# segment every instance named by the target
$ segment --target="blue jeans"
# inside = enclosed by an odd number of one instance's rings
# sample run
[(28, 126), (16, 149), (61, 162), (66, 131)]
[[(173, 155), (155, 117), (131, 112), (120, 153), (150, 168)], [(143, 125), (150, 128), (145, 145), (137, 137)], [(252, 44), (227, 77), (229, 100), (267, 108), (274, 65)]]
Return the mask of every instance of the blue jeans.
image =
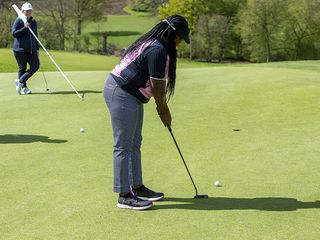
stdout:
[(139, 185), (143, 184), (142, 178), (141, 155), (140, 151), (142, 140), (143, 110), (143, 104), (136, 98), (119, 87), (112, 76), (110, 75), (107, 80), (104, 89), (104, 98), (110, 113), (113, 131), (114, 145), (113, 151), (114, 173), (114, 192), (122, 193), (130, 191), (130, 186)]
[[(28, 86), (26, 84), (26, 83), (29, 78), (36, 73), (39, 68), (40, 64), (40, 63), (37, 50), (36, 51), (32, 53), (18, 52), (14, 52), (14, 55), (18, 64), (19, 68), (18, 74), (19, 80), (19, 82), (23, 84), (24, 87)], [(29, 63), (30, 67), (27, 71), (27, 63)]]

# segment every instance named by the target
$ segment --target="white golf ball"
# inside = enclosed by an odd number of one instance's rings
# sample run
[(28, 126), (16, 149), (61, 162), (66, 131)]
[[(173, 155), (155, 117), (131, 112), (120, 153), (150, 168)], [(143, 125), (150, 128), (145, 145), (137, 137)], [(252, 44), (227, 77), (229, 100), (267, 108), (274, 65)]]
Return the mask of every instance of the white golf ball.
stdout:
[(84, 127), (83, 129), (82, 127), (80, 130), (81, 133), (84, 133), (85, 131)]
[(220, 181), (215, 181), (214, 185), (217, 187), (222, 187), (222, 183), (221, 185)]

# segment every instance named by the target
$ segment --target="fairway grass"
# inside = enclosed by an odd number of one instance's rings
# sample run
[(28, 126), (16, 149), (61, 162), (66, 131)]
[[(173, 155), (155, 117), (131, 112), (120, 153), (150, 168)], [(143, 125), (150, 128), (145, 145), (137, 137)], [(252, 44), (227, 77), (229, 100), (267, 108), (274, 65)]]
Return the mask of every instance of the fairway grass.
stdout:
[[(144, 183), (149, 187), (165, 193), (166, 200), (155, 203), (152, 210), (137, 212), (116, 208), (117, 195), (112, 192), (112, 134), (109, 116), (101, 92), (111, 63), (102, 71), (70, 71), (66, 73), (79, 91), (85, 93), (85, 100), (81, 103), (58, 72), (45, 72), (49, 86), (54, 90), (52, 94), (46, 93), (42, 73), (37, 73), (28, 83), (34, 94), (27, 96), (18, 96), (14, 90), (15, 73), (0, 73), (0, 80), (0, 170), (0, 239), (8, 240), (25, 239), (63, 240), (78, 239), (192, 239), (245, 240), (254, 239), (273, 240), (277, 239), (318, 240), (320, 235), (319, 221), (320, 217), (320, 168), (319, 105), (320, 99), (319, 62), (283, 63), (245, 65), (205, 66), (186, 62), (179, 68), (175, 95), (169, 104), (173, 119), (172, 129), (196, 183), (200, 194), (208, 194), (210, 199), (193, 199), (194, 191), (171, 137), (158, 118), (153, 100), (145, 106), (142, 155)], [(213, 185), (218, 179), (223, 184), (220, 189)], [(80, 134), (80, 128), (84, 128), (86, 132)]]
[[(49, 50), (49, 52), (57, 63), (61, 67), (63, 71), (104, 71), (107, 69), (112, 69), (120, 61), (120, 57), (99, 55), (95, 55), (91, 54), (74, 52), (60, 51), (55, 51)], [(17, 71), (17, 64), (15, 58), (11, 49), (0, 49), (0, 73), (8, 73)], [(40, 50), (40, 61), (41, 63), (39, 71), (57, 71), (57, 69), (43, 50)], [(179, 60), (178, 65), (179, 68), (193, 68), (215, 66), (220, 66), (217, 64), (208, 63), (202, 62), (194, 62), (186, 60)]]

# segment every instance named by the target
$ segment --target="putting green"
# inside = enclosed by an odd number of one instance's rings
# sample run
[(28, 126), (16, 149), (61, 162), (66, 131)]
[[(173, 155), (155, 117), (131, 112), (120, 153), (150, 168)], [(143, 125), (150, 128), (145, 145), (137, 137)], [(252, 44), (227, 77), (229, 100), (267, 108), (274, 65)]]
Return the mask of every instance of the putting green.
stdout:
[[(169, 134), (158, 119), (153, 101), (146, 105), (143, 134), (143, 170), (145, 185), (166, 194), (166, 200), (154, 204), (153, 210), (141, 212), (116, 209), (117, 195), (112, 192), (112, 135), (109, 116), (101, 92), (108, 71), (66, 72), (77, 88), (85, 93), (85, 101), (81, 103), (58, 72), (45, 73), (50, 87), (55, 90), (50, 94), (44, 92), (44, 82), (40, 73), (31, 79), (29, 85), (35, 94), (28, 96), (19, 96), (15, 94), (13, 81), (15, 73), (0, 73), (0, 123), (0, 239), (12, 240), (21, 239), (171, 239), (298, 239), (319, 239), (320, 231), (318, 222), (320, 218), (320, 164), (319, 109), (320, 95), (319, 62), (302, 62), (293, 64), (233, 65), (221, 67), (198, 67), (179, 69), (175, 96), (170, 103), (173, 120), (172, 128), (201, 194), (209, 194), (209, 199), (195, 200), (193, 188)], [(218, 188), (213, 185), (216, 180), (221, 181), (222, 187)], [(86, 132), (80, 134), (80, 128), (84, 128)]]

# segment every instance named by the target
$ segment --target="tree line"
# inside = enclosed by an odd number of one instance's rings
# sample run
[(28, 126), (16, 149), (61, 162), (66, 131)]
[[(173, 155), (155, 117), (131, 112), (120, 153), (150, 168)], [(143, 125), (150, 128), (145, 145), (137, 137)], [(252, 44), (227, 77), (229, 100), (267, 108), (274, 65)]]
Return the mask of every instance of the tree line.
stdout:
[(206, 0), (170, 0), (159, 7), (159, 16), (162, 18), (178, 12), (183, 15), (188, 19), (191, 26), (191, 32), (192, 46), (188, 49), (182, 49), (182, 54), (186, 57), (208, 61), (223, 61), (227, 59), (242, 60), (246, 60), (256, 62), (263, 62), (287, 60), (295, 60), (320, 59), (320, 0)]
[[(191, 33), (191, 46), (179, 45), (179, 56), (192, 59), (210, 62), (237, 61), (267, 62), (271, 61), (320, 59), (320, 0), (179, 0), (129, 0), (129, 6), (135, 11), (146, 11), (161, 19), (173, 14), (180, 14), (186, 17), (190, 25)], [(31, 2), (37, 10), (37, 17), (42, 15), (39, 33), (43, 42), (49, 49), (88, 51), (91, 45), (89, 36), (82, 33), (83, 24), (90, 21), (98, 22), (104, 19), (110, 6), (110, 0), (53, 0), (49, 1), (31, 0)], [(11, 27), (16, 15), (11, 8), (12, 1), (2, 0), (0, 4), (0, 47), (11, 47), (12, 42)], [(98, 40), (97, 51), (107, 52), (106, 43), (106, 36), (102, 34), (101, 36), (97, 35)]]
[[(83, 25), (88, 22), (92, 21), (97, 22), (101, 21), (105, 16), (110, 4), (110, 0), (52, 0), (48, 1), (36, 0), (31, 0), (29, 1), (37, 12), (36, 19), (41, 19), (41, 24), (38, 24), (38, 32), (43, 43), (50, 49), (66, 50), (88, 51), (90, 46), (90, 38), (86, 35), (82, 34)], [(14, 1), (6, 0), (1, 0), (0, 5), (0, 47), (11, 47), (12, 41), (11, 27), (17, 16), (16, 15), (11, 6)], [(17, 3), (20, 5), (26, 1), (21, 1)]]

